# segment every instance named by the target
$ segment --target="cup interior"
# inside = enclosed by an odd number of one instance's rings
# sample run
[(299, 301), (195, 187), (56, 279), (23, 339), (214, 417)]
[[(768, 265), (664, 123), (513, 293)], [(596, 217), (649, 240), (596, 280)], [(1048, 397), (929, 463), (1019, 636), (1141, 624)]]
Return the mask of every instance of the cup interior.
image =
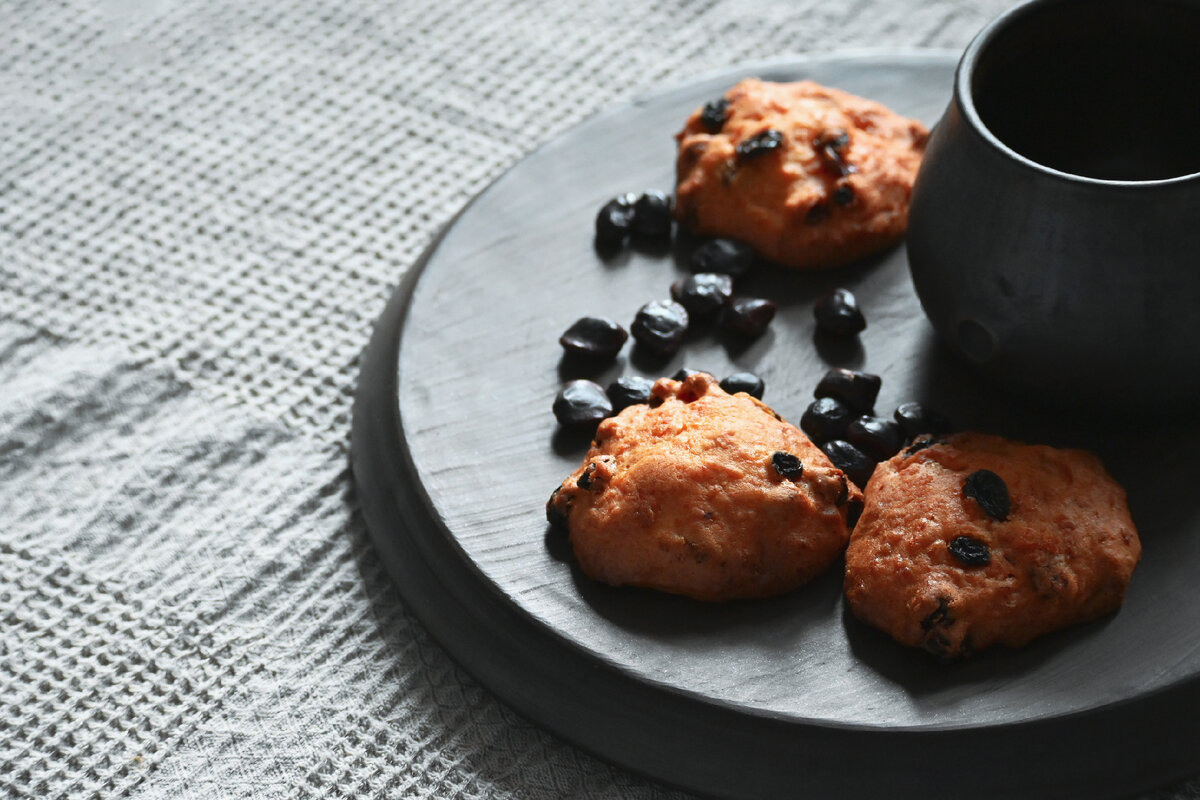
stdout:
[(1114, 181), (1154, 181), (1200, 173), (1200, 3), (1164, 0), (1052, 0), (1032, 3), (1004, 19), (981, 44), (968, 85), (980, 121), (1005, 146), (1037, 164), (1074, 175)]

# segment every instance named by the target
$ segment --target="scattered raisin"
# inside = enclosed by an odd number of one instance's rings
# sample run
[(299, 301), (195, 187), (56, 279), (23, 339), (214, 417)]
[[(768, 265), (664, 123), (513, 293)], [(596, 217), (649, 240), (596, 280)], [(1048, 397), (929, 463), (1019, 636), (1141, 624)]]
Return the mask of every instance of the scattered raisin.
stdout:
[(565, 385), (555, 398), (553, 405), (553, 412), (560, 425), (574, 427), (593, 426), (612, 414), (612, 405), (602, 387), (590, 380), (573, 380)]
[(713, 134), (720, 132), (726, 121), (730, 102), (727, 98), (723, 97), (706, 103), (700, 114), (700, 122), (707, 132)]
[(900, 426), (892, 420), (868, 415), (864, 415), (849, 423), (845, 435), (845, 439), (869, 454), (882, 461), (891, 458), (901, 449), (904, 439)]
[(746, 274), (754, 263), (754, 250), (748, 245), (736, 240), (724, 238), (713, 238), (702, 243), (691, 253), (690, 266), (695, 273), (716, 273), (728, 275), (732, 278), (737, 278)]
[(608, 386), (606, 393), (612, 404), (614, 413), (618, 412), (632, 405), (648, 403), (650, 399), (653, 382), (646, 378), (638, 376), (630, 376), (617, 379)]
[(842, 207), (847, 207), (854, 203), (856, 194), (852, 186), (847, 183), (841, 183), (834, 191), (832, 196), (835, 203)]
[(841, 470), (860, 488), (864, 487), (870, 478), (875, 468), (877, 461), (854, 445), (846, 440), (836, 439), (821, 445), (822, 451), (827, 455), (834, 466)]
[(778, 475), (783, 478), (794, 481), (802, 475), (803, 469), (803, 465), (800, 459), (796, 456), (790, 453), (783, 451), (777, 451), (772, 454), (771, 460), (773, 467)]
[[(568, 519), (566, 511), (558, 506), (557, 500), (563, 488), (561, 483), (552, 493), (546, 505), (546, 518), (548, 523), (555, 528), (565, 528), (567, 524)], [(568, 509), (569, 511), (569, 503), (567, 503)]]
[(632, 336), (650, 352), (663, 356), (672, 355), (678, 350), (688, 329), (689, 319), (686, 309), (673, 300), (647, 302), (637, 313), (631, 327)]
[(990, 551), (986, 542), (971, 536), (957, 536), (949, 544), (949, 551), (958, 561), (967, 566), (985, 566), (990, 563)]
[(771, 151), (781, 148), (784, 142), (784, 138), (781, 131), (773, 129), (767, 129), (739, 143), (736, 147), (736, 153), (739, 160), (743, 162), (759, 157)]
[(615, 357), (628, 338), (628, 334), (625, 329), (608, 318), (600, 317), (583, 317), (578, 320), (561, 335), (559, 341), (566, 352), (597, 359), (610, 359)]
[(881, 385), (881, 378), (877, 375), (840, 368), (830, 369), (818, 384), (814, 392), (815, 398), (834, 397), (844, 402), (859, 413), (866, 414), (872, 410)]
[(837, 288), (817, 299), (812, 309), (819, 331), (839, 336), (854, 336), (867, 327), (866, 321), (858, 305), (855, 295), (845, 288)]
[(800, 421), (801, 429), (819, 444), (834, 439), (842, 438), (849, 424), (857, 415), (855, 411), (843, 401), (833, 397), (823, 397), (812, 402), (802, 415)]
[(825, 166), (842, 178), (858, 171), (856, 167), (846, 162), (842, 151), (849, 143), (849, 134), (843, 130), (839, 130), (819, 136), (814, 143), (814, 147)]
[(635, 202), (632, 224), (632, 233), (646, 239), (658, 240), (670, 238), (672, 226), (671, 210), (672, 206), (671, 198), (662, 191), (649, 191), (642, 194)]
[(750, 372), (738, 372), (728, 376), (720, 381), (719, 386), (730, 395), (742, 392), (761, 400), (765, 390), (765, 384), (760, 377)]
[(673, 380), (679, 381), (681, 382), (686, 380), (689, 376), (700, 373), (702, 371), (691, 369), (687, 367), (681, 367), (671, 376)]
[(730, 301), (733, 293), (733, 280), (729, 275), (717, 273), (698, 273), (675, 282), (671, 287), (671, 294), (674, 300), (684, 306), (690, 315), (698, 319), (710, 317)]
[(938, 604), (936, 609), (924, 618), (921, 622), (922, 629), (927, 632), (938, 626), (949, 626), (955, 621), (950, 612), (949, 605), (949, 598), (940, 595), (937, 599)]
[(777, 306), (773, 301), (761, 298), (739, 298), (722, 307), (719, 313), (718, 323), (723, 330), (747, 337), (758, 337), (764, 332), (776, 314)]
[(636, 195), (629, 193), (617, 197), (607, 202), (598, 212), (595, 222), (595, 241), (603, 247), (614, 248), (622, 245), (632, 230)]
[(970, 474), (965, 481), (963, 487), (964, 496), (974, 499), (988, 516), (997, 521), (1005, 521), (1009, 515), (1011, 503), (1006, 483), (998, 474), (986, 469), (981, 469)]
[(922, 450), (934, 445), (945, 444), (946, 441), (933, 436), (927, 436), (927, 437), (916, 439), (903, 451), (906, 456), (911, 456)]
[(592, 476), (596, 467), (595, 463), (593, 462), (584, 471), (579, 477), (576, 482), (577, 487), (584, 490), (590, 490), (592, 486)]
[(940, 434), (949, 430), (951, 426), (948, 419), (940, 413), (926, 407), (918, 402), (908, 402), (900, 405), (894, 412), (894, 418), (900, 425), (906, 438), (913, 439), (922, 434)]

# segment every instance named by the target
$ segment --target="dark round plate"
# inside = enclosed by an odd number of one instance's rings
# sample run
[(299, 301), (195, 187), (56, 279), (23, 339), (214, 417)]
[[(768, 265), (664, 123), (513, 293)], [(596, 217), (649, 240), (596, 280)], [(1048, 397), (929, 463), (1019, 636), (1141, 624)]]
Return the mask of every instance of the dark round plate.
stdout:
[[(628, 325), (639, 305), (666, 296), (689, 244), (682, 237), (666, 252), (631, 248), (606, 261), (592, 249), (592, 223), (598, 207), (618, 193), (673, 187), (674, 134), (690, 111), (750, 74), (777, 81), (809, 78), (884, 102), (901, 113), (935, 123), (950, 94), (954, 54), (911, 52), (823, 57), (754, 65), (705, 78), (599, 115), (544, 146), (495, 182), (451, 223), (390, 301), (364, 357), (353, 422), (353, 467), (370, 533), (407, 604), (458, 662), (515, 709), (592, 752), (644, 774), (703, 793), (743, 797), (1109, 797), (1166, 781), (1200, 767), (1200, 588), (1192, 575), (1200, 557), (1200, 512), (1189, 497), (1200, 476), (1197, 427), (1053, 411), (980, 383), (938, 349), (913, 293), (902, 247), (841, 271), (801, 275), (763, 264), (739, 289), (777, 300), (781, 311), (766, 335), (747, 345), (699, 330), (670, 361), (647, 361), (625, 349), (614, 365), (589, 371), (561, 361), (557, 336), (580, 315), (608, 315)], [(747, 368), (766, 379), (766, 400), (788, 419), (798, 420), (819, 377), (833, 364), (881, 374), (880, 414), (914, 398), (940, 408), (961, 427), (1097, 451), (1127, 490), (1146, 550), (1122, 610), (1108, 619), (1043, 638), (1023, 650), (990, 650), (963, 664), (943, 665), (858, 623), (842, 609), (839, 568), (792, 595), (767, 601), (707, 605), (653, 592), (596, 585), (578, 573), (564, 541), (546, 526), (543, 503), (583, 456), (589, 438), (558, 433), (550, 403), (565, 379), (586, 376), (605, 383), (622, 374), (669, 375), (683, 365), (719, 376)], [(814, 338), (811, 300), (838, 284), (856, 291), (870, 324), (849, 346)]]

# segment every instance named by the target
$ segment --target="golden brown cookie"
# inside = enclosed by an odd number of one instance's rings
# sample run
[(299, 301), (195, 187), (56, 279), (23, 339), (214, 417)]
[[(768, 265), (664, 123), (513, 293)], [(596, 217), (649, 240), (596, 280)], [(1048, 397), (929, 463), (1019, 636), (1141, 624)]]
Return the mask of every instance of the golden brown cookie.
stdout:
[(680, 222), (701, 236), (736, 238), (750, 245), (763, 257), (794, 268), (831, 267), (851, 262), (898, 242), (906, 231), (910, 194), (929, 132), (920, 122), (899, 116), (881, 104), (809, 81), (776, 84), (748, 78), (730, 89), (723, 98), (695, 111), (677, 137), (678, 144), (675, 213)]
[(693, 373), (682, 382), (664, 378), (654, 385), (651, 403), (632, 406), (601, 423), (592, 446), (578, 469), (555, 491), (546, 509), (552, 520), (565, 522), (578, 563), (588, 576), (610, 584), (648, 587), (710, 601), (778, 595), (793, 590), (826, 569), (844, 549), (848, 536), (846, 513), (851, 504), (861, 503), (861, 494), (802, 432), (749, 394), (728, 395), (709, 374)]
[(999, 643), (1018, 647), (1045, 633), (1111, 613), (1119, 607), (1142, 548), (1126, 504), (1125, 491), (1107, 474), (1097, 457), (1084, 451), (1027, 445), (984, 434), (964, 433), (941, 440), (923, 439), (877, 467), (865, 490), (866, 502), (846, 553), (845, 597), (857, 617), (885, 631), (904, 644), (921, 647), (941, 657), (952, 658)]

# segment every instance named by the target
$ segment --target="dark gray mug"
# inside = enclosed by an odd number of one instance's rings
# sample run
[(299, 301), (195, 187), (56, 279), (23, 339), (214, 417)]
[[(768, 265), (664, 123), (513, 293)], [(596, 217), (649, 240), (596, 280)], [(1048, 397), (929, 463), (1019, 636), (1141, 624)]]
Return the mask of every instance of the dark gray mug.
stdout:
[(992, 379), (1059, 403), (1182, 408), (1200, 401), (1200, 0), (1033, 0), (997, 18), (976, 37), (959, 62), (950, 106), (932, 133), (913, 193), (907, 242), (913, 281), (925, 312), (942, 340)]

